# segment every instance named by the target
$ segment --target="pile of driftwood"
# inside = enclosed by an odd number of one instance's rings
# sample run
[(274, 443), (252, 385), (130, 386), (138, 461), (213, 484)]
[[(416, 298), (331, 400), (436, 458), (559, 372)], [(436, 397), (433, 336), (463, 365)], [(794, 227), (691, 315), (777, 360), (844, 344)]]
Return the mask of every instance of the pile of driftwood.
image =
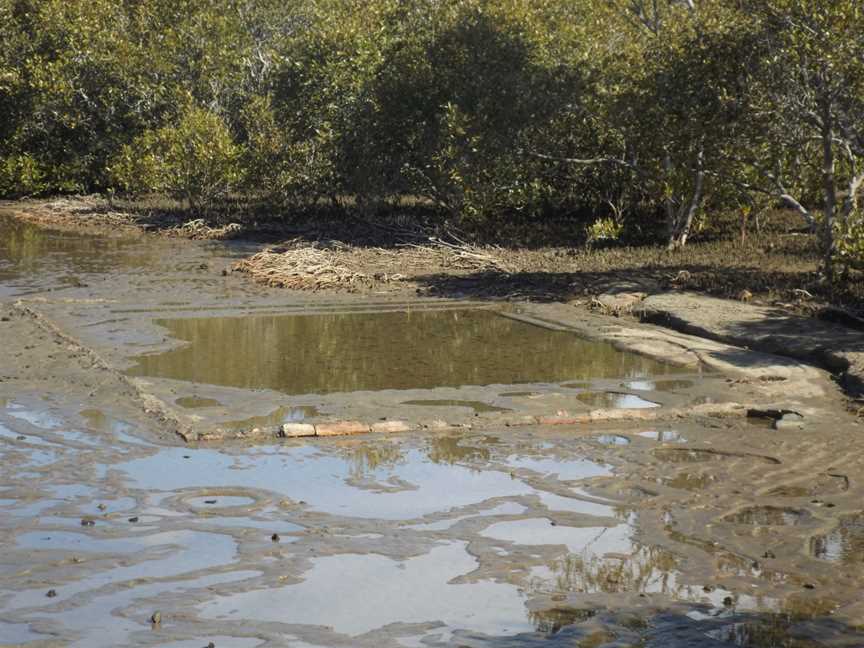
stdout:
[(474, 271), (479, 270), (494, 270), (509, 273), (515, 271), (503, 258), (503, 249), (494, 246), (480, 247), (455, 238), (451, 241), (431, 237), (428, 244), (405, 244), (402, 249), (412, 251), (411, 257), (418, 257), (424, 261), (434, 261), (440, 266)]
[(503, 249), (475, 246), (461, 241), (450, 242), (439, 239), (430, 239), (423, 243), (407, 243), (394, 248), (356, 247), (332, 241), (310, 244), (300, 238), (264, 250), (235, 264), (233, 270), (249, 274), (253, 279), (271, 286), (310, 291), (329, 290), (355, 291), (378, 284), (402, 281), (413, 275), (422, 275), (440, 268), (458, 269), (472, 272), (491, 270), (508, 273), (514, 271), (503, 259)]
[(310, 246), (289, 249), (281, 248), (272, 248), (264, 250), (234, 265), (234, 270), (248, 273), (256, 280), (271, 286), (302, 290), (320, 290), (333, 289), (350, 291), (372, 282), (367, 275), (338, 263), (335, 253)]
[(174, 227), (170, 230), (172, 234), (186, 238), (195, 239), (218, 240), (226, 240), (237, 236), (241, 233), (243, 229), (241, 225), (237, 223), (230, 223), (226, 225), (218, 227), (212, 227), (203, 219), (195, 219)]

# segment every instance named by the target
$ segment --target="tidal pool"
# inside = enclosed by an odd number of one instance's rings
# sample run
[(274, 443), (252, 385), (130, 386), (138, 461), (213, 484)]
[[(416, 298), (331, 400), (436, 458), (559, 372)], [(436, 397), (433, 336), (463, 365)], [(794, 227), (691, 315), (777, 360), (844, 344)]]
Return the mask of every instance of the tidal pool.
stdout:
[(473, 385), (512, 384), (620, 377), (635, 378), (672, 373), (677, 369), (642, 356), (620, 352), (607, 343), (586, 340), (568, 332), (550, 330), (502, 316), (491, 309), (467, 310), (419, 310), (398, 312), (162, 319), (155, 322), (185, 344), (165, 352), (139, 356), (130, 374), (236, 387), (277, 390), (291, 395), (394, 389), (413, 389)]
[(276, 623), (326, 626), (341, 634), (358, 636), (391, 624), (443, 623), (450, 628), (500, 636), (530, 631), (534, 627), (527, 617), (523, 598), (517, 587), (490, 581), (458, 583), (454, 580), (476, 569), (479, 563), (466, 550), (466, 542), (454, 541), (434, 547), (429, 553), (401, 561), (374, 554), (368, 555), (351, 554), (316, 559), (301, 583), (285, 587), (255, 590), (215, 599), (200, 606), (202, 617), (214, 619), (249, 619)]

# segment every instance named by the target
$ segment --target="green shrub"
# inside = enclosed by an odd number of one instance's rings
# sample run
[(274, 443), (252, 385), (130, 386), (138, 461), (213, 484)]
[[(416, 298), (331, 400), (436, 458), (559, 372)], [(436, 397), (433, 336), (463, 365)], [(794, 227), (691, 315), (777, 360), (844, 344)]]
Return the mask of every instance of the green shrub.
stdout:
[(614, 241), (619, 239), (624, 229), (623, 225), (610, 217), (596, 220), (586, 228), (587, 244), (590, 245), (602, 241)]
[(194, 211), (206, 211), (240, 185), (242, 179), (241, 148), (235, 143), (231, 133), (221, 117), (207, 110), (194, 107), (185, 111), (176, 124), (145, 132), (130, 144), (124, 145), (109, 170), (113, 181), (121, 191), (134, 194), (148, 192), (163, 193), (187, 202)]
[(840, 226), (836, 241), (836, 262), (843, 267), (864, 270), (864, 215), (858, 213), (856, 218), (851, 216), (844, 228)]
[(13, 196), (24, 196), (42, 193), (48, 189), (45, 179), (45, 174), (39, 163), (29, 154), (12, 155), (4, 159), (0, 158), (0, 195)]

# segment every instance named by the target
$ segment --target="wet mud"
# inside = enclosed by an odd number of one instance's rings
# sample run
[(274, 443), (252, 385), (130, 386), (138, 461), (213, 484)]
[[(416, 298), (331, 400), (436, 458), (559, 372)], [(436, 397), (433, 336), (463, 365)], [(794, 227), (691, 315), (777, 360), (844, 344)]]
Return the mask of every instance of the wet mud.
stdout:
[[(543, 307), (529, 313), (567, 331), (526, 326), (538, 339), (522, 359), (499, 357), (521, 338), (514, 322), (468, 303), (314, 299), (272, 291), (220, 273), (241, 245), (149, 240), (74, 243), (74, 237), (0, 223), (5, 247), (0, 246), (0, 542), (0, 645), (223, 647), (435, 647), (807, 647), (864, 645), (864, 497), (861, 429), (826, 376), (762, 359), (756, 375), (688, 361), (687, 353), (739, 362), (733, 351), (674, 337), (676, 365), (664, 365), (627, 351), (632, 341), (615, 321)], [(461, 327), (448, 327), (425, 361), (434, 367), (421, 373), (403, 348), (325, 383), (304, 378), (253, 385), (204, 375), (134, 375), (142, 360), (190, 350), (197, 341), (164, 323), (195, 319), (317, 317), (330, 312), (332, 321), (363, 311), (404, 319), (408, 307), (439, 321), (467, 313), (485, 323), (463, 329), (469, 342), (448, 367)], [(175, 434), (177, 416), (204, 426), (251, 426), (357, 417), (394, 419), (409, 416), (453, 423), (410, 432), (249, 443), (183, 444)], [(628, 408), (682, 411), (673, 420), (525, 426), (500, 422), (514, 414)], [(232, 337), (200, 340), (215, 366), (253, 365), (292, 351), (287, 341), (264, 344), (253, 358)], [(766, 413), (768, 424), (684, 412), (706, 403), (739, 402)], [(320, 336), (301, 353), (338, 362), (350, 332), (365, 325), (333, 325), (348, 328), (331, 342)], [(618, 341), (601, 352), (573, 334), (577, 329)], [(777, 429), (776, 414), (798, 412), (803, 425)], [(424, 376), (457, 376), (448, 384), (417, 383)], [(478, 348), (475, 341), (500, 324), (499, 335)], [(646, 327), (640, 344), (662, 339)], [(469, 381), (473, 364), (490, 373)], [(401, 327), (394, 343), (410, 346)], [(380, 382), (390, 372), (406, 383)]]

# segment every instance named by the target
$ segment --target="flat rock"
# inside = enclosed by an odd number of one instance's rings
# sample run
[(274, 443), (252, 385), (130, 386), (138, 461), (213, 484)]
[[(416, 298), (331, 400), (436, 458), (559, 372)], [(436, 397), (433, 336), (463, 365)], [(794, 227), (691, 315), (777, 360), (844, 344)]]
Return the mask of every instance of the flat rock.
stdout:
[(668, 293), (649, 296), (641, 302), (640, 311), (644, 319), (686, 333), (763, 352), (790, 357), (820, 366), (836, 374), (841, 374), (848, 388), (853, 391), (864, 391), (864, 334), (860, 331), (835, 323), (793, 315), (781, 309), (715, 298), (692, 293)]
[(595, 299), (595, 305), (606, 313), (616, 314), (629, 313), (646, 298), (646, 293), (642, 292), (611, 292), (599, 295)]

